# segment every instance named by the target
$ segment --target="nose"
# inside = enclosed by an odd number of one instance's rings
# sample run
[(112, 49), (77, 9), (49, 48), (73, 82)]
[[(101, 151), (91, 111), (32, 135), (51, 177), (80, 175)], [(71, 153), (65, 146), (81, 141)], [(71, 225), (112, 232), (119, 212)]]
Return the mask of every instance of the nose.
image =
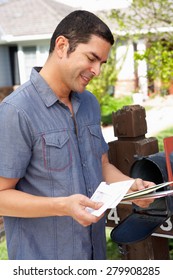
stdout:
[(99, 75), (101, 71), (101, 67), (100, 63), (94, 63), (96, 64), (92, 65), (91, 71), (94, 76), (99, 76)]

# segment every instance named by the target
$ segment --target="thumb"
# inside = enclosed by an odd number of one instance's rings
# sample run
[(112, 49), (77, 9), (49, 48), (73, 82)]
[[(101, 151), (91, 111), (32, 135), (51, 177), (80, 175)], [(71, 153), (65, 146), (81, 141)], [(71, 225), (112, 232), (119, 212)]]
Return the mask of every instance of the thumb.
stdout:
[(103, 202), (96, 202), (92, 201), (93, 203), (93, 207), (91, 207), (95, 210), (98, 210), (103, 204)]
[(136, 178), (130, 189), (132, 191), (136, 191), (141, 190), (145, 188), (143, 180), (139, 178)]
[(88, 198), (87, 198), (85, 202), (86, 202), (85, 205), (87, 207), (91, 208), (95, 210), (97, 210), (104, 204), (101, 202), (94, 201)]

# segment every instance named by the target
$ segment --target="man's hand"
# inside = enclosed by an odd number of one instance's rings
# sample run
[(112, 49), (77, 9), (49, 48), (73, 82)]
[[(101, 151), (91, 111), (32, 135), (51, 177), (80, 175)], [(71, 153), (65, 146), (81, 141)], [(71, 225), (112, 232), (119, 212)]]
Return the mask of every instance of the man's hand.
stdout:
[[(144, 181), (143, 180), (138, 178), (139, 179), (135, 179), (135, 180), (131, 187), (129, 191), (130, 192), (141, 190), (152, 186), (156, 184), (152, 183), (154, 182)], [(147, 199), (135, 199), (130, 201), (132, 202), (138, 206), (143, 208), (147, 208), (154, 200), (155, 199), (147, 198), (149, 199), (145, 198)]]
[(70, 216), (82, 225), (84, 226), (88, 226), (99, 221), (103, 216), (97, 217), (89, 213), (86, 208), (88, 207), (93, 209), (96, 210), (100, 208), (103, 204), (103, 203), (94, 202), (87, 197), (83, 195), (79, 194), (75, 194), (68, 197), (67, 196), (67, 200), (66, 207), (67, 215)]

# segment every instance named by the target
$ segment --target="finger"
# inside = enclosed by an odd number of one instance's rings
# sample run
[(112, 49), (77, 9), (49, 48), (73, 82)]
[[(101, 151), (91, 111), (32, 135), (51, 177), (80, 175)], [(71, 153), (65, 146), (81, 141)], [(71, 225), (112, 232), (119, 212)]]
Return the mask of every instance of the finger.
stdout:
[(147, 199), (148, 198), (145, 199), (140, 198), (136, 199), (130, 201), (140, 207), (145, 208), (149, 207), (150, 204), (153, 203), (154, 199), (149, 198)]
[(97, 210), (104, 204), (101, 202), (92, 201), (91, 199), (87, 198), (86, 197), (83, 203), (85, 204), (82, 204), (86, 207), (93, 208), (91, 209)]
[(145, 181), (139, 178), (138, 178), (136, 179), (135, 180), (135, 181), (132, 185), (130, 189), (132, 191), (142, 190), (144, 189), (155, 185), (155, 183), (149, 181)]
[(83, 226), (87, 226), (92, 224), (94, 223), (96, 223), (105, 215), (103, 214), (98, 217), (93, 214), (89, 212), (87, 208), (84, 209), (85, 213), (83, 213), (81, 223)]
[(155, 185), (155, 183), (153, 182), (147, 181), (143, 181), (145, 186), (145, 188), (150, 187)]
[(136, 179), (135, 180), (130, 189), (131, 191), (135, 191), (144, 189), (145, 188), (144, 181), (142, 179), (138, 178)]

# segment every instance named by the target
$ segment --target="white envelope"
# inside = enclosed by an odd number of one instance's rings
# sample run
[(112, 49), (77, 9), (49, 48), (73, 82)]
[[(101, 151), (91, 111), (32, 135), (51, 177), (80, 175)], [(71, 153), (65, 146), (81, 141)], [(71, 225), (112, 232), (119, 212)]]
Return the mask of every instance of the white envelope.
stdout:
[(91, 200), (98, 202), (102, 202), (104, 204), (97, 210), (95, 210), (91, 208), (87, 208), (88, 211), (92, 214), (98, 217), (104, 213), (108, 208), (115, 208), (123, 198), (124, 196), (128, 191), (134, 182), (134, 180), (128, 180), (126, 181), (118, 182), (107, 185), (106, 182), (101, 182), (100, 184), (94, 193), (91, 198)]

